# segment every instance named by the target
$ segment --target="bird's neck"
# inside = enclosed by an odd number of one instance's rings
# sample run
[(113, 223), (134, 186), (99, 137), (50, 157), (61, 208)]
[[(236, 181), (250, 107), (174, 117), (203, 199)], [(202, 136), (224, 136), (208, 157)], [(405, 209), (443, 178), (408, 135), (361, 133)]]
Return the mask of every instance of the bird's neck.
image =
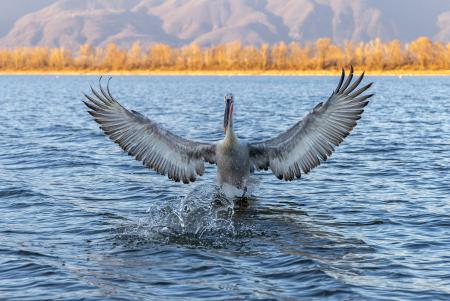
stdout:
[(239, 143), (239, 141), (236, 135), (235, 134), (232, 126), (231, 126), (227, 129), (226, 134), (224, 140), (224, 146), (228, 147), (232, 147), (238, 145)]

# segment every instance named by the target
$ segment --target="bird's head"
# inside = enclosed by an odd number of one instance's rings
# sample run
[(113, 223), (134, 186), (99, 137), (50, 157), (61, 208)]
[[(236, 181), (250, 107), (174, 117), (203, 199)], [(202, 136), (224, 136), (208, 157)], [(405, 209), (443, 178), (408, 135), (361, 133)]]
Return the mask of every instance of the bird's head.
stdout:
[(234, 109), (234, 98), (232, 94), (230, 93), (229, 93), (225, 95), (224, 100), (225, 105), (224, 118), (224, 132), (226, 133), (229, 128), (232, 128), (232, 116)]

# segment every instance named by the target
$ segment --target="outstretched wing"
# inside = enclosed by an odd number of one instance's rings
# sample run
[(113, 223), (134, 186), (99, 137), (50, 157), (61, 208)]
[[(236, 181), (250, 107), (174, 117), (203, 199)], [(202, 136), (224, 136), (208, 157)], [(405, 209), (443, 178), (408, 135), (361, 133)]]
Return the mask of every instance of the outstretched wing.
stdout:
[(364, 72), (352, 84), (353, 72), (352, 66), (351, 71), (344, 83), (345, 72), (342, 68), (342, 74), (338, 85), (329, 98), (325, 103), (319, 103), (307, 116), (285, 132), (274, 138), (263, 142), (250, 144), (250, 156), (253, 167), (257, 169), (270, 169), (279, 179), (290, 180), (300, 177), (302, 172), (307, 173), (312, 169), (320, 164), (321, 160), (325, 161), (334, 152), (334, 147), (339, 145), (355, 126), (364, 110), (363, 109), (368, 103), (368, 99), (375, 94), (361, 95), (372, 86), (372, 82), (356, 91), (364, 76)]
[(112, 140), (120, 145), (129, 155), (134, 156), (136, 160), (142, 161), (145, 166), (153, 169), (163, 175), (167, 174), (169, 178), (177, 181), (181, 181), (186, 184), (195, 181), (197, 175), (202, 175), (204, 171), (204, 161), (211, 163), (215, 163), (215, 145), (211, 144), (195, 142), (180, 137), (162, 128), (158, 124), (135, 111), (130, 111), (123, 107), (110, 93), (108, 80), (108, 84), (105, 91), (100, 82), (98, 91), (91, 87), (92, 95), (91, 96), (84, 94), (87, 100), (83, 101), (89, 109), (88, 112), (100, 126), (104, 133)]

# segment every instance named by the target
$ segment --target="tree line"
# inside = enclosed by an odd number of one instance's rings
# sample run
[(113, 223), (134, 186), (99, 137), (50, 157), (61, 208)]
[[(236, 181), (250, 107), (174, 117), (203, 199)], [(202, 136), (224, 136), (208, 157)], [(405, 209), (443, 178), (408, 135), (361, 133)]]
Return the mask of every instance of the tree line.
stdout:
[(411, 42), (403, 44), (397, 40), (386, 42), (377, 39), (367, 42), (355, 43), (348, 41), (341, 45), (333, 44), (331, 40), (327, 38), (318, 39), (314, 42), (299, 43), (295, 42), (288, 44), (281, 42), (273, 45), (263, 44), (259, 46), (243, 45), (238, 41), (205, 48), (201, 48), (196, 44), (175, 48), (165, 44), (156, 44), (143, 48), (137, 41), (128, 49), (123, 49), (112, 43), (105, 46), (95, 48), (88, 44), (82, 45), (75, 53), (66, 48), (21, 47), (13, 49), (0, 48), (0, 71), (159, 71), (296, 71), (337, 70), (344, 66), (352, 65), (359, 69), (384, 71), (395, 70), (450, 70), (450, 43), (433, 42), (428, 37), (421, 37)]

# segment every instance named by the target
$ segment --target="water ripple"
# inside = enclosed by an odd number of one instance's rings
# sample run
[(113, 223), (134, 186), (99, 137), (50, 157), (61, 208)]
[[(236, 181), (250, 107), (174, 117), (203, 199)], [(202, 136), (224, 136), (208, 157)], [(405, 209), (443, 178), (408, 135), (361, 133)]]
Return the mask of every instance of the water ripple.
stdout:
[[(353, 132), (326, 163), (298, 181), (284, 183), (267, 173), (258, 173), (259, 187), (246, 206), (235, 206), (223, 200), (213, 184), (215, 168), (208, 166), (205, 174), (193, 187), (176, 184), (135, 162), (104, 136), (85, 111), (80, 96), (98, 78), (81, 76), (0, 76), (2, 105), (0, 113), (1, 143), (0, 164), (0, 298), (15, 300), (79, 299), (94, 300), (252, 299), (281, 300), (314, 299), (349, 300), (450, 300), (450, 255), (449, 173), (450, 165), (450, 86), (446, 77), (376, 77), (375, 96)], [(223, 93), (230, 91), (236, 96), (236, 128), (238, 135), (248, 140), (269, 138), (293, 124), (317, 103), (325, 99), (336, 84), (335, 77), (165, 77), (132, 76), (113, 78), (112, 91), (125, 105), (150, 116), (164, 126), (185, 137), (203, 141), (214, 141), (222, 138)]]

